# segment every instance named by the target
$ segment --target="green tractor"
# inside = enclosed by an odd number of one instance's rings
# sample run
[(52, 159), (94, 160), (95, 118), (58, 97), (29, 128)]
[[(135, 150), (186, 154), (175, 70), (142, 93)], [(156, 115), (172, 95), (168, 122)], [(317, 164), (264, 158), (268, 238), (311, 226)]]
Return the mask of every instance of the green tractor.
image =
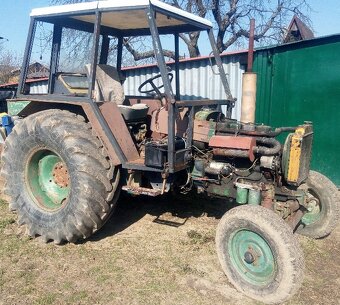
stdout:
[[(234, 201), (238, 206), (230, 210), (223, 216), (217, 229), (216, 240), (217, 253), (223, 269), (230, 282), (247, 296), (268, 303), (281, 303), (297, 292), (303, 279), (304, 261), (302, 251), (294, 232), (317, 239), (329, 235), (336, 225), (340, 210), (337, 187), (322, 174), (309, 170), (312, 146), (313, 130), (311, 122), (294, 127), (277, 128), (232, 120), (231, 115), (235, 100), (231, 94), (220, 56), (216, 46), (211, 22), (156, 0), (127, 0), (123, 1), (98, 1), (37, 9), (33, 10), (17, 94), (11, 102), (30, 101), (19, 114), (21, 118), (5, 141), (2, 157), (2, 174), (5, 180), (5, 192), (9, 197), (10, 209), (17, 212), (19, 224), (27, 225), (28, 235), (58, 244), (85, 239), (101, 228), (113, 212), (120, 193), (125, 192), (134, 195), (160, 196), (170, 191), (186, 193), (192, 191)], [(196, 31), (205, 31), (212, 47), (214, 64), (218, 71), (225, 98), (218, 100), (203, 99), (191, 100), (180, 100), (181, 85), (179, 69), (179, 34)], [(140, 83), (138, 96), (125, 95), (122, 84), (124, 80), (122, 65), (123, 46), (126, 37), (150, 36), (160, 73)], [(30, 94), (25, 83), (31, 58), (36, 29), (44, 23), (52, 29), (50, 71), (47, 94)], [(61, 71), (63, 35), (70, 29), (91, 36), (92, 48), (88, 52), (89, 63), (83, 71)], [(175, 70), (170, 72), (164, 58), (161, 40), (162, 35), (174, 37)], [(289, 132), (285, 144), (281, 145), (275, 137), (284, 132)], [(116, 50), (115, 66), (108, 65), (112, 49)], [(222, 105), (226, 106), (226, 115), (220, 111)], [(116, 43), (114, 49), (110, 43), (113, 39)]]

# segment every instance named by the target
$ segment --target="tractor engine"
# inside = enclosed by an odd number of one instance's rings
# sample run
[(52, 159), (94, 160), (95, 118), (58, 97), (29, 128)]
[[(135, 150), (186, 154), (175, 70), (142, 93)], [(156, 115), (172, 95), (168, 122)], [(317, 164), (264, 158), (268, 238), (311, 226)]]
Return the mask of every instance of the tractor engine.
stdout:
[[(237, 203), (242, 204), (246, 203), (270, 205), (277, 199), (295, 206), (296, 202), (289, 203), (289, 198), (293, 191), (308, 178), (313, 134), (312, 126), (309, 122), (297, 127), (284, 127), (274, 129), (268, 126), (249, 123), (245, 124), (231, 119), (226, 119), (210, 109), (203, 109), (195, 114), (193, 152), (194, 157), (191, 178), (199, 193), (206, 192), (210, 195), (220, 197), (228, 197), (235, 198)], [(284, 132), (290, 132), (283, 146), (275, 137)], [(285, 210), (281, 206), (277, 209)]]

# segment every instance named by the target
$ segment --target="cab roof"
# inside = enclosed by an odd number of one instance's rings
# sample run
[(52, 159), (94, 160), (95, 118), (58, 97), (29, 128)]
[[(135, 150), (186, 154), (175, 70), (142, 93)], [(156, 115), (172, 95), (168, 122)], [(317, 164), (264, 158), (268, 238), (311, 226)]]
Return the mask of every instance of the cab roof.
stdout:
[[(93, 27), (96, 19), (95, 15), (97, 11), (102, 12), (101, 22), (101, 26), (110, 29), (114, 29), (118, 33), (131, 36), (145, 33), (149, 33), (149, 26), (145, 10), (150, 7), (155, 13), (155, 17), (159, 33), (164, 34), (178, 32), (185, 32), (201, 30), (207, 30), (212, 28), (212, 23), (208, 20), (169, 5), (163, 2), (156, 0), (108, 0), (104, 1), (97, 1), (56, 6), (33, 9), (30, 16), (41, 21), (63, 24), (67, 25), (76, 24), (81, 28), (86, 28), (86, 25)], [(85, 27), (81, 27), (82, 23)]]

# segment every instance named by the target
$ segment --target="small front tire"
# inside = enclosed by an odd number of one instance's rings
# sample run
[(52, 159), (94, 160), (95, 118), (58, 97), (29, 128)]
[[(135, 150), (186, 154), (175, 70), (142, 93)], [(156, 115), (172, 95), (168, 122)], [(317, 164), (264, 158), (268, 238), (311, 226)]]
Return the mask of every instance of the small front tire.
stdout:
[(222, 267), (226, 275), (235, 288), (250, 297), (268, 304), (275, 304), (284, 302), (297, 292), (302, 282), (303, 276), (304, 264), (303, 253), (300, 246), (291, 229), (280, 217), (270, 210), (259, 206), (246, 206), (248, 205), (234, 208), (226, 213), (222, 218), (218, 226), (216, 236), (216, 244), (218, 257)]
[(339, 193), (336, 186), (325, 176), (318, 172), (314, 171), (310, 171), (309, 177), (306, 183), (300, 187), (306, 188), (307, 199), (310, 203), (309, 209), (302, 218), (296, 230), (297, 233), (313, 238), (322, 238), (327, 236), (336, 228), (340, 215), (340, 200)]

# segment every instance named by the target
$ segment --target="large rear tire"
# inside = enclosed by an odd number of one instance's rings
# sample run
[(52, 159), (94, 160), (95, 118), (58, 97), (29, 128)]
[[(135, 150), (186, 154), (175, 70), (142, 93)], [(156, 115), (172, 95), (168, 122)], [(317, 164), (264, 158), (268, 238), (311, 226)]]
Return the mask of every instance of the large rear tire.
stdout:
[(248, 205), (234, 208), (227, 212), (222, 218), (217, 228), (216, 239), (217, 253), (222, 267), (229, 280), (239, 291), (252, 298), (268, 304), (282, 303), (296, 293), (302, 283), (303, 277), (304, 264), (303, 253), (297, 240), (293, 235), (291, 228), (277, 215), (270, 210), (259, 206), (246, 206)]
[(302, 218), (296, 230), (297, 233), (313, 238), (322, 238), (327, 236), (334, 230), (338, 223), (340, 216), (340, 200), (339, 193), (336, 186), (325, 176), (318, 172), (314, 171), (310, 171), (309, 177), (305, 185), (301, 186), (307, 189), (307, 198), (310, 202), (310, 206), (308, 211)]
[(55, 110), (45, 110), (30, 116), (20, 122), (6, 139), (2, 156), (2, 174), (5, 180), (5, 193), (10, 197), (10, 209), (17, 211), (19, 224), (27, 225), (28, 234), (33, 237), (40, 236), (42, 240), (46, 242), (52, 240), (58, 244), (64, 241), (74, 242), (80, 239), (86, 238), (102, 227), (115, 207), (119, 194), (119, 182), (120, 176), (119, 169), (112, 165), (102, 144), (88, 123), (80, 116), (67, 111)]

